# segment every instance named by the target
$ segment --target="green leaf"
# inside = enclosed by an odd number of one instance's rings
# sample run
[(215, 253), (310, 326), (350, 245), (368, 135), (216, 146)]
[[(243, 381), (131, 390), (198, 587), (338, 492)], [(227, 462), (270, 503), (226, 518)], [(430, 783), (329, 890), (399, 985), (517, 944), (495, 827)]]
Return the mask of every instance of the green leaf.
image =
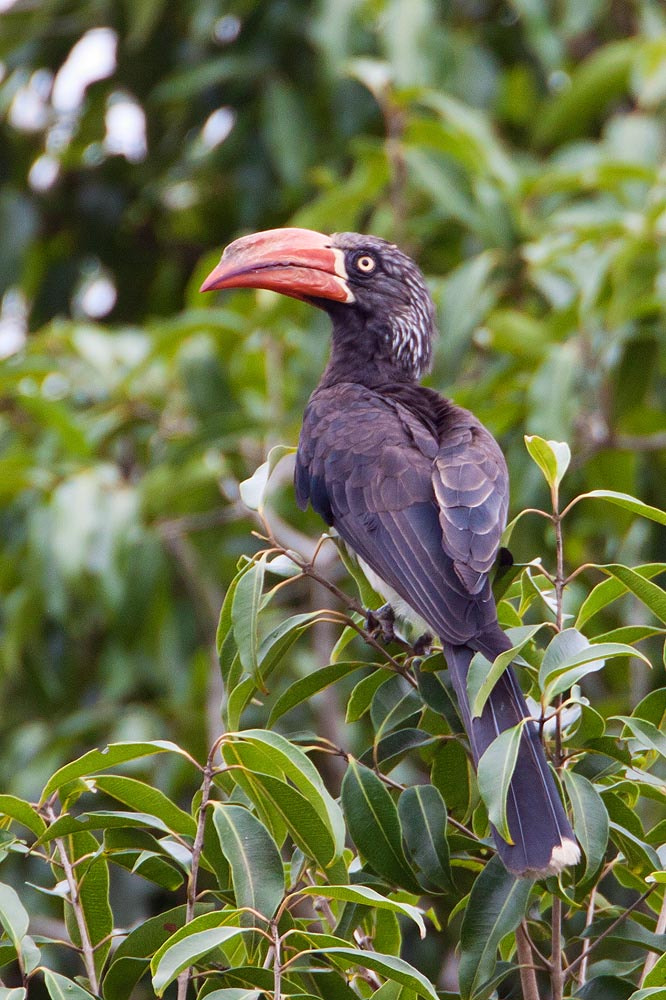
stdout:
[(417, 908), (409, 904), (389, 899), (369, 887), (358, 885), (353, 886), (347, 885), (317, 885), (315, 886), (307, 886), (298, 890), (299, 894), (317, 896), (330, 899), (346, 901), (403, 914), (407, 916), (418, 925), (421, 938), (425, 938), (426, 930), (421, 913)]
[(623, 656), (635, 656), (649, 664), (647, 658), (631, 646), (617, 643), (590, 643), (577, 629), (569, 628), (555, 635), (549, 644), (544, 655), (539, 672), (539, 681), (546, 701), (551, 702), (554, 697), (572, 686), (589, 673), (602, 669), (606, 660)]
[(600, 118), (609, 104), (616, 101), (627, 92), (631, 70), (643, 40), (638, 38), (615, 41), (594, 49), (588, 57), (578, 65), (571, 75), (570, 85), (555, 94), (540, 107), (534, 121), (535, 127), (534, 141), (538, 147), (558, 144), (567, 139), (574, 139), (585, 134), (591, 123)]
[(65, 813), (53, 822), (39, 840), (40, 844), (50, 843), (55, 839), (88, 831), (121, 828), (135, 828), (152, 827), (164, 833), (171, 833), (170, 829), (157, 817), (147, 814), (136, 812), (97, 810), (96, 812), (84, 813), (76, 815)]
[(646, 878), (660, 863), (659, 857), (652, 847), (644, 841), (644, 835), (638, 836), (633, 832), (611, 818), (609, 826), (611, 840), (616, 844), (626, 860), (633, 873)]
[(263, 554), (240, 579), (236, 587), (231, 610), (233, 632), (241, 662), (245, 670), (251, 674), (258, 686), (262, 687), (258, 657), (258, 617), (262, 600), (266, 558)]
[(351, 758), (342, 784), (341, 799), (350, 834), (359, 851), (376, 872), (392, 883), (402, 886), (413, 892), (420, 891), (403, 852), (399, 819), (395, 805), (385, 786), (374, 772)]
[(496, 965), (496, 953), (502, 939), (517, 927), (524, 915), (533, 883), (530, 879), (516, 877), (505, 869), (498, 856), (494, 856), (484, 868), (473, 884), (462, 925), (460, 942), (461, 950), (459, 969), (459, 981), (461, 1000), (480, 1000), (488, 995), (486, 988), (490, 980), (492, 992), (492, 980)]
[[(150, 959), (173, 934), (174, 929), (185, 925), (187, 908), (184, 904), (149, 918), (141, 923), (122, 940), (113, 954), (113, 959), (104, 977), (102, 988), (102, 994), (106, 1000), (128, 1000), (136, 984), (149, 967)], [(197, 903), (195, 909), (195, 918), (212, 908), (213, 903)]]
[[(339, 947), (331, 947), (324, 950), (327, 957), (334, 960), (338, 959), (341, 967), (346, 968), (352, 965), (376, 971), (388, 979), (407, 987), (418, 995), (433, 1000), (438, 1000), (434, 987), (421, 973), (403, 959), (393, 956), (367, 950), (361, 951), (355, 948)], [(315, 952), (323, 949), (312, 949)]]
[[(666, 988), (666, 954), (661, 956), (651, 970), (645, 976), (643, 980), (643, 986), (646, 988), (654, 988), (659, 987)], [(664, 996), (666, 999), (666, 989), (664, 989)]]
[(431, 772), (431, 781), (440, 792), (446, 804), (448, 810), (460, 819), (464, 819), (470, 812), (472, 798), (471, 769), (471, 764), (463, 746), (458, 740), (446, 740), (435, 750)]
[(158, 996), (162, 996), (167, 988), (178, 976), (182, 972), (198, 960), (224, 943), (247, 930), (239, 927), (222, 926), (200, 931), (194, 931), (171, 946), (166, 946), (160, 950), (151, 962), (153, 989)]
[(252, 562), (248, 561), (243, 563), (227, 589), (221, 609), (216, 634), (216, 648), (223, 680), (228, 694), (235, 686), (232, 675), (232, 671), (237, 654), (237, 649), (233, 632), (232, 609), (238, 584), (242, 578), (253, 566)]
[[(643, 748), (657, 752), (661, 756), (666, 758), (666, 735), (658, 730), (651, 722), (632, 716), (614, 716), (611, 718), (621, 721)], [(623, 739), (627, 735), (623, 733)]]
[(618, 564), (611, 564), (598, 567), (622, 582), (626, 587), (632, 593), (649, 608), (662, 623), (666, 623), (666, 592), (656, 584), (642, 576), (632, 569)]
[(647, 519), (666, 526), (666, 512), (651, 506), (628, 494), (609, 490), (593, 490), (577, 496), (569, 505), (569, 509), (582, 500), (587, 499), (602, 499)]
[(28, 914), (17, 893), (11, 886), (0, 882), (0, 922), (16, 950), (20, 954), (22, 940), (28, 932), (29, 922)]
[(259, 466), (250, 478), (240, 483), (239, 490), (242, 502), (251, 510), (261, 512), (265, 503), (269, 478), (277, 465), (284, 457), (296, 453), (296, 448), (292, 446), (277, 445), (270, 450), (266, 461)]
[(603, 801), (593, 784), (582, 775), (574, 771), (564, 769), (560, 773), (573, 810), (573, 824), (575, 833), (586, 860), (584, 876), (584, 881), (596, 872), (604, 857), (609, 838), (609, 817)]
[[(594, 587), (581, 606), (579, 610), (575, 625), (580, 628), (600, 611), (614, 601), (626, 594), (630, 588), (615, 577), (609, 577)], [(666, 563), (652, 563), (639, 566), (634, 568), (634, 572), (647, 579), (666, 572)]]
[(261, 641), (258, 651), (259, 670), (261, 678), (265, 680), (300, 636), (310, 627), (318, 622), (321, 616), (319, 612), (312, 612), (291, 616), (277, 626)]
[(295, 682), (280, 696), (273, 707), (267, 724), (271, 726), (282, 716), (295, 707), (321, 691), (329, 687), (344, 677), (367, 666), (364, 662), (349, 662), (341, 661), (321, 668), (306, 675)]
[(250, 700), (257, 690), (257, 682), (255, 678), (246, 676), (243, 680), (234, 687), (229, 696), (226, 707), (227, 727), (232, 730), (239, 728), (242, 714)]
[(27, 995), (27, 991), (25, 987), (6, 987), (2, 986), (0, 989), (0, 1000), (25, 1000)]
[(398, 811), (403, 837), (409, 858), (419, 873), (419, 878), (426, 891), (451, 891), (453, 886), (448, 843), (446, 836), (447, 822), (446, 806), (440, 792), (432, 785), (417, 785), (403, 790), (398, 803)]
[(347, 704), (346, 723), (357, 721), (368, 711), (375, 693), (381, 686), (389, 681), (394, 675), (392, 671), (384, 669), (377, 669), (371, 674), (365, 677), (356, 684), (349, 697)]
[[(425, 704), (435, 712), (444, 718), (453, 734), (462, 733), (464, 730), (457, 703), (453, 691), (450, 679), (444, 670), (445, 662), (441, 653), (431, 656), (424, 662), (423, 666), (429, 669), (416, 669), (416, 676), (419, 692)], [(437, 666), (435, 670), (430, 669), (431, 663)]]
[[(628, 1000), (666, 1000), (666, 987), (662, 985), (663, 986), (649, 986), (638, 990), (632, 993)], [(649, 977), (646, 977), (646, 982)]]
[(387, 773), (401, 761), (410, 751), (430, 745), (437, 741), (435, 737), (420, 729), (412, 727), (399, 729), (382, 738), (366, 750), (360, 759), (362, 763), (368, 766), (380, 767), (383, 773)]
[(659, 729), (666, 729), (666, 686), (652, 691), (642, 699), (632, 712), (632, 717), (642, 719), (650, 722)]
[(492, 690), (503, 673), (512, 663), (520, 652), (532, 639), (537, 632), (543, 627), (543, 623), (533, 625), (516, 627), (507, 632), (513, 645), (510, 649), (499, 654), (492, 663), (481, 653), (476, 653), (471, 662), (467, 677), (467, 689), (471, 710), (472, 718), (480, 717)]
[(317, 810), (306, 796), (285, 781), (267, 774), (256, 773), (254, 785), (264, 800), (264, 808), (268, 807), (282, 819), (294, 842), (308, 858), (314, 858), (322, 868), (327, 868), (341, 853), (341, 849), (336, 851), (336, 844), (324, 810)]
[(502, 838), (510, 844), (514, 842), (509, 831), (506, 807), (510, 784), (514, 771), (522, 734), (524, 721), (504, 731), (487, 747), (479, 761), (477, 771), (479, 791), (488, 811), (489, 819)]
[(570, 449), (567, 443), (547, 440), (535, 435), (526, 435), (524, 439), (529, 454), (541, 470), (550, 488), (557, 490), (568, 468), (571, 457)]
[(246, 809), (240, 806), (216, 802), (212, 804), (214, 824), (218, 834), (222, 850), (230, 865), (236, 902), (238, 907), (251, 907), (271, 919), (280, 904), (285, 892), (285, 883), (283, 866), (279, 851), (263, 824)]
[(339, 856), (343, 850), (345, 838), (344, 820), (340, 808), (326, 788), (320, 774), (305, 752), (277, 733), (267, 730), (252, 729), (244, 731), (233, 739), (233, 743), (226, 744), (223, 753), (230, 749), (242, 753), (244, 745), (252, 747), (255, 752), (255, 769), (276, 776), (283, 775), (293, 783), (328, 827), (334, 844), (335, 856)]
[(0, 794), (0, 814), (11, 818), (29, 829), (38, 837), (43, 833), (46, 828), (46, 824), (35, 808), (25, 801), (13, 795), (7, 794)]
[(612, 629), (608, 632), (600, 634), (594, 637), (594, 643), (609, 642), (621, 642), (633, 645), (638, 642), (656, 635), (662, 636), (666, 636), (666, 629), (653, 625), (628, 625)]
[(119, 764), (160, 753), (171, 752), (187, 757), (184, 751), (174, 743), (168, 741), (156, 740), (143, 742), (122, 742), (108, 745), (104, 750), (91, 750), (76, 760), (60, 768), (49, 780), (45, 786), (40, 799), (40, 804), (44, 803), (51, 795), (67, 783)]
[(61, 974), (45, 968), (44, 973), (44, 980), (48, 993), (52, 1000), (92, 1000), (93, 995), (72, 980)]
[(232, 987), (209, 991), (205, 995), (207, 1000), (258, 1000), (261, 991), (242, 988)]
[(385, 733), (389, 732), (420, 712), (423, 706), (419, 695), (399, 674), (394, 674), (387, 684), (381, 685), (373, 697), (370, 708), (370, 718), (375, 734), (375, 741), (381, 739)]
[(159, 790), (141, 781), (124, 776), (106, 775), (99, 775), (94, 779), (95, 787), (138, 811), (160, 818), (166, 829), (176, 834), (194, 837), (196, 833), (196, 823), (192, 816), (181, 809)]

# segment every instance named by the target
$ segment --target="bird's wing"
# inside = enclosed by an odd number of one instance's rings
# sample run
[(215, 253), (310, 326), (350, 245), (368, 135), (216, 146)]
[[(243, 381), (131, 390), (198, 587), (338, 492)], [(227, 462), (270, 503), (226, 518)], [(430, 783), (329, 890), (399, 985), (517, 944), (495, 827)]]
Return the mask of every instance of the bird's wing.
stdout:
[[(489, 501), (472, 470), (486, 462), (484, 449), (462, 433), (443, 442), (405, 406), (358, 386), (337, 386), (316, 392), (305, 414), (296, 469), (297, 498), (302, 507), (310, 501), (315, 510), (334, 526), (346, 543), (441, 636), (452, 643), (464, 643), (496, 620), (483, 561), (489, 548), (488, 540), (477, 544), (473, 537), (479, 522), (482, 535), (487, 519), (473, 512), (486, 507)], [(500, 527), (493, 536), (499, 542)], [(465, 463), (464, 451), (471, 452)]]
[(502, 453), (491, 435), (475, 419), (465, 421), (466, 411), (458, 410), (451, 425), (443, 435), (434, 465), (432, 482), (438, 504), (444, 550), (454, 561), (454, 569), (471, 594), (479, 593), (496, 557), (508, 510), (508, 475)]

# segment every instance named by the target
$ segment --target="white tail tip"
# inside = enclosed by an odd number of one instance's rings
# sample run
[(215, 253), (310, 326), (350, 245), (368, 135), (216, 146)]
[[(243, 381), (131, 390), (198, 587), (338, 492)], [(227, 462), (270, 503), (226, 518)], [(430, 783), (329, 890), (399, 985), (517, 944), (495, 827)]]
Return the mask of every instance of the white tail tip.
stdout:
[(558, 875), (564, 868), (575, 865), (580, 861), (581, 853), (579, 845), (573, 839), (567, 838), (558, 845), (554, 847), (551, 854), (550, 863), (548, 870), (548, 874)]

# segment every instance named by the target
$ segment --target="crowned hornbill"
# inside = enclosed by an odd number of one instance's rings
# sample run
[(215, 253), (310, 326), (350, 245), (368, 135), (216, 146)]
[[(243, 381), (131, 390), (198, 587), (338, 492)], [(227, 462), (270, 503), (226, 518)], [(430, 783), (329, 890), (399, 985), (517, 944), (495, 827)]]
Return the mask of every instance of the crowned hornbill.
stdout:
[[(513, 670), (506, 670), (493, 689), (480, 717), (472, 719), (466, 689), (467, 670), (476, 650), (491, 660), (512, 645), (498, 624), (489, 578), (505, 523), (508, 503), (508, 476), (504, 458), (495, 440), (473, 415), (418, 382), (430, 366), (435, 309), (419, 268), (395, 246), (379, 238), (346, 233), (329, 236), (295, 227), (258, 233), (233, 242), (202, 286), (202, 291), (235, 287), (269, 288), (325, 309), (333, 323), (331, 358), (304, 414), (296, 462), (295, 483), (299, 506), (311, 505), (355, 553), (371, 584), (400, 615), (422, 622), (440, 638), (476, 763), (497, 735), (529, 715)], [(506, 804), (511, 845), (494, 832), (498, 850), (507, 868), (516, 874), (545, 876), (577, 862), (580, 853), (546, 761), (535, 723), (526, 723)]]

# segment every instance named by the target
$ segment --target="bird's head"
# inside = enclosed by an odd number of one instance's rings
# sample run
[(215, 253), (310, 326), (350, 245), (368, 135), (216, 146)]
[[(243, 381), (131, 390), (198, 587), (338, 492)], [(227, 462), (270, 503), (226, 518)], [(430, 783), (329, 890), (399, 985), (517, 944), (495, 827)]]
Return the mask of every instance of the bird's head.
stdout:
[(327, 311), (332, 318), (334, 330), (334, 355), (344, 353), (348, 360), (390, 367), (402, 378), (418, 379), (430, 366), (432, 341), (435, 329), (434, 307), (421, 272), (414, 262), (396, 246), (380, 238), (352, 233), (340, 233), (329, 236), (305, 229), (286, 228), (262, 232), (241, 238), (226, 248), (219, 263), (203, 283), (201, 291), (239, 287), (249, 287), (269, 289), (309, 302)]

